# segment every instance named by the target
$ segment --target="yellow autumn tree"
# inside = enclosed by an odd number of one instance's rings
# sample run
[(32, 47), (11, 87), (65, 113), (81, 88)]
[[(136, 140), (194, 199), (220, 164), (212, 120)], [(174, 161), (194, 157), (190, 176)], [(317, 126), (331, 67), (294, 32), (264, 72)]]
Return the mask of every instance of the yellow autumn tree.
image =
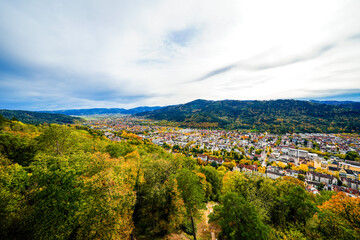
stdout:
[(299, 169), (300, 171), (304, 172), (308, 172), (309, 170), (308, 166), (305, 164), (300, 164)]
[(350, 197), (346, 195), (346, 194), (342, 192), (338, 192), (336, 195), (332, 196), (332, 198), (328, 201), (324, 202), (319, 208), (320, 210), (325, 211), (327, 210), (346, 221), (346, 225), (351, 226), (359, 235), (360, 233), (360, 198)]
[(266, 169), (266, 167), (264, 167), (260, 166), (259, 168), (258, 166), (258, 172), (263, 173), (265, 173)]
[(231, 162), (223, 162), (225, 163), (221, 164), (229, 169), (233, 169), (236, 165), (237, 164), (233, 161)]
[(272, 166), (276, 166), (281, 168), (285, 168), (286, 166), (286, 164), (281, 162), (274, 162), (273, 161)]

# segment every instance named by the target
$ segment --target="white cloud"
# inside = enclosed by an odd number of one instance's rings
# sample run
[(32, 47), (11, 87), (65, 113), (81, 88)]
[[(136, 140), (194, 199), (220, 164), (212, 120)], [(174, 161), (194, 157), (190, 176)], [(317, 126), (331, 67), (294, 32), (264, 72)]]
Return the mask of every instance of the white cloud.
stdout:
[[(33, 102), (32, 108), (122, 107), (132, 107), (142, 105), (164, 105), (181, 103), (199, 98), (212, 99), (264, 99), (321, 97), (333, 92), (360, 89), (360, 49), (360, 38), (350, 36), (358, 36), (360, 27), (360, 1), (310, 0), (294, 1), (279, 0), (271, 1), (262, 0), (246, 1), (230, 0), (222, 1), (32, 1), (9, 1), (0, 1), (0, 49), (3, 53), (0, 63), (0, 90), (7, 91), (8, 100), (0, 100), (0, 106), (11, 106), (11, 99), (22, 99), (30, 109), (28, 102)], [(47, 98), (49, 102), (49, 107), (44, 106)], [(44, 99), (38, 104), (38, 98)]]

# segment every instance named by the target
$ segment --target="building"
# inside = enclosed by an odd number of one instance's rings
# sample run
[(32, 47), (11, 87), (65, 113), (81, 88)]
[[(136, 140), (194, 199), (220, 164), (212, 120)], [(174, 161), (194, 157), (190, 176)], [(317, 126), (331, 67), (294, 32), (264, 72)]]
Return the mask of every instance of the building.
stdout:
[(278, 172), (270, 170), (267, 170), (266, 172), (266, 176), (272, 179), (277, 179), (277, 178), (285, 176), (285, 174)]
[(327, 185), (331, 184), (336, 185), (338, 184), (338, 180), (334, 176), (326, 174), (314, 172), (307, 172), (306, 175), (306, 180), (313, 182), (317, 182), (327, 184)]
[(357, 179), (345, 178), (341, 178), (342, 183), (347, 185), (350, 188), (355, 189), (359, 189), (360, 185), (360, 181)]

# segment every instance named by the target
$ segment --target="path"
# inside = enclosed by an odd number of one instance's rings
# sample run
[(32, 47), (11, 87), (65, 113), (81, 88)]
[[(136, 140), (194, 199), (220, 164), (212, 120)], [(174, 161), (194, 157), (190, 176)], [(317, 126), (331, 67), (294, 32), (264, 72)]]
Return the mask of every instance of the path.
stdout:
[(208, 214), (209, 216), (210, 212), (211, 214), (213, 210), (213, 206), (217, 204), (211, 203), (207, 203), (207, 210), (205, 211), (206, 223), (208, 227), (210, 230), (211, 234), (211, 238), (212, 240), (216, 240), (215, 233), (215, 232), (211, 227), (211, 225), (210, 227), (208, 222), (209, 220)]

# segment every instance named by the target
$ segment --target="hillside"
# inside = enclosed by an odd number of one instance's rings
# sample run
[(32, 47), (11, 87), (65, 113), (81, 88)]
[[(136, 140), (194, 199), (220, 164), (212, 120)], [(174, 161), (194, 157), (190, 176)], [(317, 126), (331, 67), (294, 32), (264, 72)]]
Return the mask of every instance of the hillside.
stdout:
[[(306, 191), (304, 181), (286, 176), (274, 180), (259, 174), (251, 174), (233, 170), (231, 161), (218, 167), (183, 155), (169, 153), (160, 147), (131, 133), (122, 132), (123, 141), (113, 142), (100, 135), (94, 134), (87, 128), (71, 125), (53, 125), (35, 126), (9, 120), (0, 124), (0, 239), (37, 239), (41, 240), (56, 239), (196, 239), (246, 239), (250, 240), (267, 239), (360, 239), (359, 225), (357, 221), (360, 217), (360, 198), (347, 196), (342, 192), (323, 191), (314, 195)], [(255, 167), (260, 162), (242, 159), (248, 164)]]
[(145, 107), (138, 107), (130, 109), (116, 108), (101, 108), (81, 109), (60, 110), (48, 111), (42, 111), (40, 112), (47, 113), (55, 113), (74, 116), (94, 115), (107, 114), (133, 114), (160, 109), (162, 107), (149, 107), (143, 106)]
[(355, 109), (360, 109), (360, 102), (346, 101), (325, 101), (309, 100), (312, 102), (326, 104), (330, 105), (334, 105), (342, 107), (350, 108)]
[(66, 124), (71, 124), (78, 120), (81, 120), (81, 118), (72, 117), (61, 114), (46, 113), (34, 112), (30, 111), (12, 110), (0, 110), (0, 114), (6, 118), (9, 119), (15, 118), (20, 121), (24, 123), (35, 124), (49, 123)]
[(135, 115), (157, 120), (164, 120), (178, 122), (183, 126), (196, 127), (214, 127), (230, 129), (255, 129), (261, 131), (268, 131), (276, 133), (297, 132), (360, 132), (360, 110), (355, 106), (346, 104), (339, 106), (307, 101), (291, 100), (250, 101), (225, 100), (219, 101), (196, 100), (185, 104), (170, 106), (150, 112), (139, 113)]

